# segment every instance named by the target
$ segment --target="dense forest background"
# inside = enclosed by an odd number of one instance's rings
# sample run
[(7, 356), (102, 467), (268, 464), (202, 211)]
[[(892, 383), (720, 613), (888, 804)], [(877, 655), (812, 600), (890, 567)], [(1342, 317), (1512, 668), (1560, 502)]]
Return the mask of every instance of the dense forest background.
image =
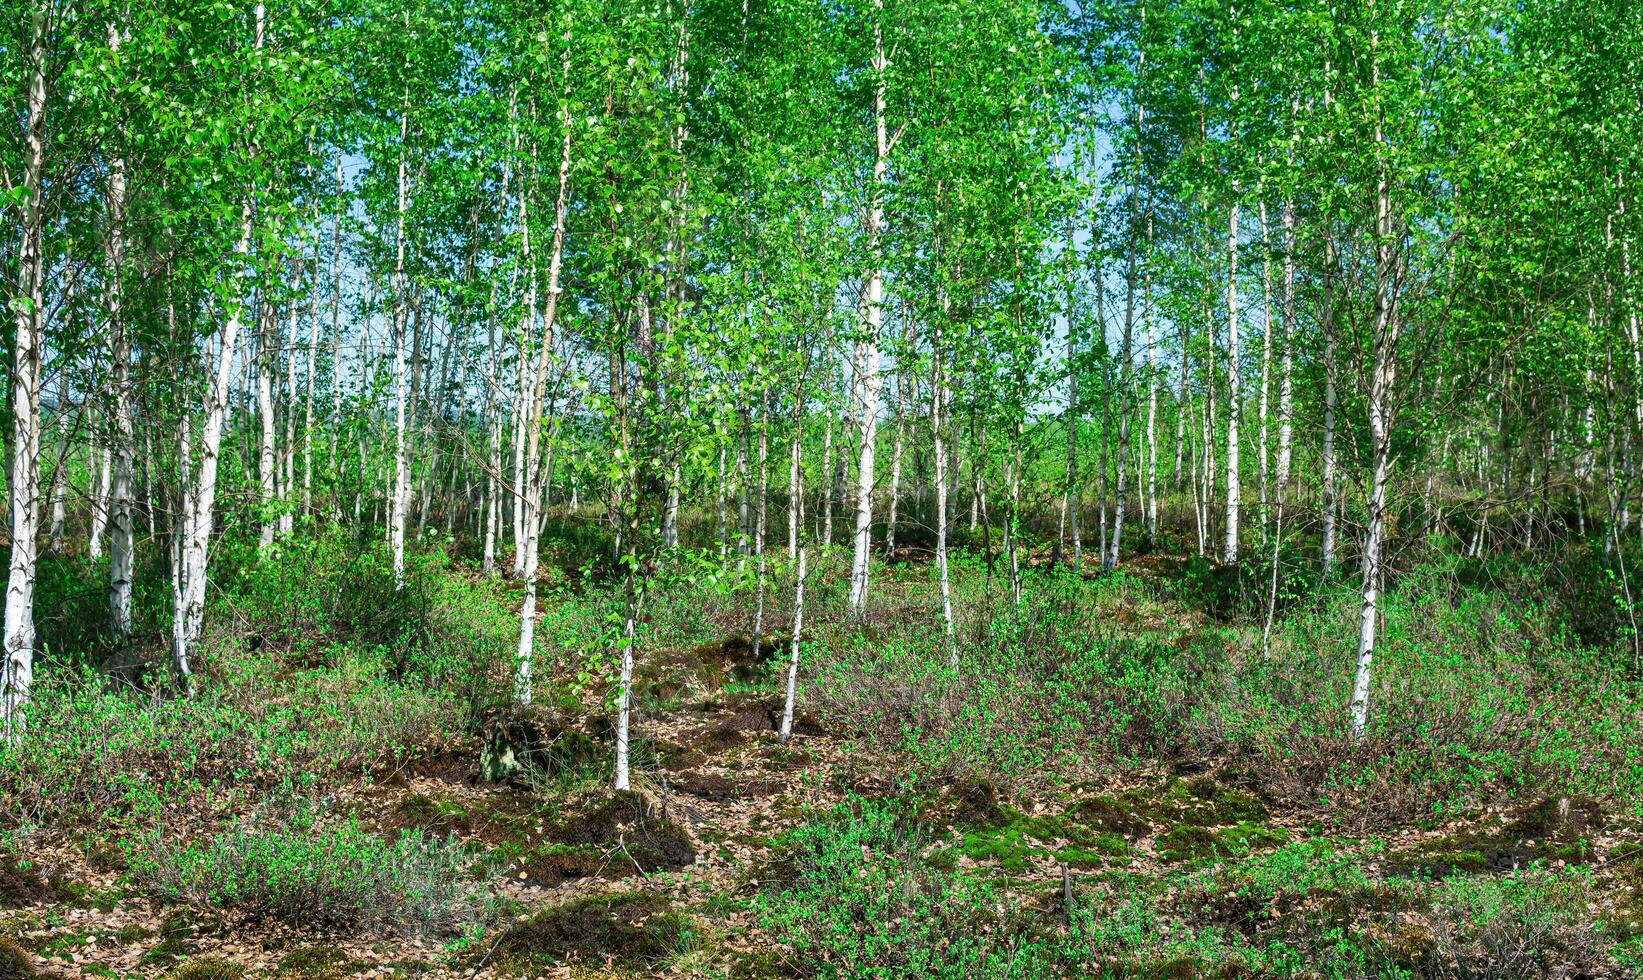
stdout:
[(1643, 585), (1643, 283), (1634, 267), (1643, 149), (1643, 21), (1626, 2), (851, 0), (283, 0), (273, 3), (17, 0), (0, 32), (0, 281), (9, 317), (2, 447), (9, 555), (0, 710), (0, 978), (42, 969), (106, 975), (529, 974), (563, 966), (708, 975), (1628, 976), (1643, 968), (1643, 824)]

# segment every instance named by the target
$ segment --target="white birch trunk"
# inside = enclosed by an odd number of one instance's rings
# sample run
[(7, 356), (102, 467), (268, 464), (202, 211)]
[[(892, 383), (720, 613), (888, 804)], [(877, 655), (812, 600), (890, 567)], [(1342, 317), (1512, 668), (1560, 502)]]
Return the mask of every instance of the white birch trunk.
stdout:
[(1280, 351), (1278, 411), (1278, 442), (1275, 472), (1277, 496), (1281, 499), (1286, 491), (1291, 477), (1293, 444), (1294, 386), (1293, 368), (1295, 328), (1296, 324), (1295, 289), (1296, 266), (1295, 259), (1296, 236), (1294, 203), (1292, 199), (1285, 199), (1280, 220), (1283, 233), (1283, 279), (1281, 297)]
[(277, 434), (274, 388), (276, 371), (278, 318), (267, 289), (260, 291), (258, 302), (259, 308), (258, 353), (256, 375), (257, 413), (260, 429), (257, 470), (262, 511), (259, 547), (265, 550), (273, 545), (277, 527), (272, 507), (278, 496), (276, 448)]
[[(898, 364), (896, 399), (896, 420), (894, 428), (885, 549), (887, 558), (893, 558), (895, 552), (906, 423), (909, 402), (908, 387), (911, 374)], [(904, 330), (906, 346), (900, 356), (909, 358), (912, 345), (912, 318), (908, 315)]]
[(104, 539), (107, 532), (112, 479), (112, 460), (106, 437), (94, 434), (90, 455), (90, 485), (91, 508), (87, 555), (93, 561), (102, 558), (104, 551)]
[(757, 500), (753, 546), (755, 554), (755, 616), (752, 634), (751, 650), (753, 661), (757, 663), (761, 650), (764, 625), (766, 556), (765, 550), (768, 510), (769, 392), (767, 388), (762, 394), (758, 448)]
[(1239, 205), (1235, 199), (1230, 208), (1227, 239), (1228, 255), (1228, 276), (1226, 294), (1228, 317), (1228, 349), (1226, 467), (1226, 525), (1222, 560), (1228, 564), (1236, 563), (1239, 556), (1240, 503), (1239, 426), (1241, 411), (1241, 371), (1239, 345), (1240, 325), (1238, 299), (1238, 237)]
[(956, 649), (947, 546), (949, 485), (947, 480), (948, 446), (943, 434), (945, 411), (945, 386), (942, 369), (942, 327), (951, 307), (944, 288), (939, 299), (940, 312), (932, 328), (931, 398), (930, 403), (935, 492), (935, 522), (936, 538), (935, 553), (942, 605), (943, 624), (949, 658), (956, 663)]
[(796, 684), (800, 660), (804, 605), (804, 590), (807, 577), (807, 549), (801, 545), (798, 551), (797, 580), (795, 590), (793, 627), (790, 645), (790, 654), (785, 687), (784, 705), (778, 739), (785, 745), (791, 736), (796, 697)]
[(1259, 519), (1264, 526), (1268, 519), (1271, 491), (1270, 484), (1271, 470), (1270, 419), (1273, 355), (1271, 250), (1268, 213), (1265, 198), (1258, 201), (1258, 214), (1261, 226), (1262, 262), (1262, 341), (1257, 412), (1257, 444)]
[(18, 203), (21, 240), (17, 255), (16, 291), (11, 300), (15, 328), (11, 388), (13, 408), (12, 454), (9, 471), (11, 552), (4, 615), (4, 671), (0, 678), (0, 722), (6, 742), (16, 744), (25, 731), (25, 711), (32, 688), (35, 645), (34, 598), (39, 507), (40, 390), (45, 297), (45, 265), (43, 256), (46, 71), (47, 4), (37, 1), (30, 18), (26, 115), (23, 121), (25, 161), (21, 187), (27, 196)]
[(1336, 257), (1332, 230), (1325, 230), (1321, 320), (1324, 350), (1324, 410), (1320, 474), (1321, 492), (1321, 558), (1322, 574), (1327, 578), (1332, 572), (1335, 559), (1338, 509), (1336, 499), (1337, 465), (1336, 442), (1337, 414), (1337, 341), (1334, 322), (1333, 291)]
[[(107, 194), (109, 222), (107, 249), (108, 264), (106, 304), (112, 338), (111, 379), (113, 388), (112, 471), (109, 499), (110, 552), (109, 597), (111, 637), (116, 644), (124, 644), (132, 629), (132, 587), (134, 560), (134, 520), (133, 477), (135, 462), (135, 438), (131, 400), (131, 347), (123, 307), (123, 275), (125, 256), (126, 161), (117, 155), (110, 163)], [(110, 51), (117, 53), (124, 38), (118, 26), (110, 22), (107, 33)]]
[[(172, 649), (173, 665), (190, 691), (193, 685), (190, 654), (202, 631), (208, 566), (208, 548), (213, 525), (222, 432), (233, 379), (232, 367), (245, 312), (244, 282), (253, 226), (254, 204), (249, 196), (242, 203), (239, 239), (234, 250), (234, 268), (229, 275), (237, 290), (227, 303), (228, 315), (218, 340), (214, 365), (208, 353), (205, 409), (198, 440), (197, 457), (187, 415), (179, 429), (179, 467), (182, 472), (183, 496), (174, 603)], [(265, 7), (256, 5), (256, 50), (262, 50), (266, 20)]]
[[(552, 460), (542, 461), (541, 442), (559, 299), (571, 163), (571, 124), (569, 98), (570, 40), (567, 32), (562, 70), (565, 96), (560, 115), (563, 129), (545, 300), (531, 388), (522, 410), (526, 426), (526, 453), (525, 484), (519, 489), (523, 516), (523, 563), (522, 576), (525, 592), (521, 607), (519, 640), (516, 653), (515, 698), (521, 704), (531, 704), (538, 563), (544, 490)], [(527, 287), (527, 319), (521, 330), (521, 338), (531, 336), (535, 329), (537, 295), (534, 267), (528, 256), (528, 230), (526, 234), (527, 266), (531, 271)], [(632, 619), (628, 623), (626, 655), (629, 666), (624, 684), (624, 700), (630, 695)], [(625, 780), (625, 743), (619, 746), (619, 780)], [(525, 195), (525, 180), (521, 180), (521, 200)]]
[(409, 292), (406, 274), (406, 221), (409, 204), (408, 117), (409, 94), (407, 90), (400, 123), (400, 148), (396, 186), (396, 256), (393, 276), (394, 302), (395, 432), (393, 473), (388, 534), (395, 588), (403, 588), (405, 565), (405, 541), (409, 491), (409, 465), (407, 427), (407, 373), (406, 344)]
[(1395, 277), (1390, 190), (1378, 98), (1379, 70), (1375, 61), (1377, 35), (1370, 32), (1371, 90), (1376, 96), (1374, 142), (1379, 159), (1375, 203), (1375, 278), (1373, 366), (1367, 401), (1373, 459), (1369, 498), (1367, 502), (1361, 570), (1361, 601), (1359, 631), (1351, 708), (1351, 735), (1360, 741), (1366, 733), (1369, 695), (1378, 616), (1380, 561), (1392, 461), (1391, 444), (1400, 327), (1394, 281)]
[[(881, 23), (874, 23), (875, 47), (872, 68), (876, 75), (874, 95), (874, 124), (875, 150), (870, 196), (865, 221), (870, 264), (864, 296), (863, 335), (855, 347), (856, 381), (860, 391), (859, 451), (854, 548), (848, 601), (851, 612), (859, 617), (864, 611), (870, 570), (872, 502), (879, 391), (883, 381), (879, 374), (879, 340), (882, 322), (884, 278), (882, 240), (890, 142), (886, 120), (887, 59)], [(882, 19), (883, 0), (875, 0), (875, 9)]]

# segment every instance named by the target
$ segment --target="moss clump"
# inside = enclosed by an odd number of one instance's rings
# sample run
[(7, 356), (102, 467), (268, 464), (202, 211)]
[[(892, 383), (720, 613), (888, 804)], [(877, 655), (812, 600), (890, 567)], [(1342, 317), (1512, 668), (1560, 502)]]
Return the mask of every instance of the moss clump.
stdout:
[(1132, 839), (1144, 836), (1151, 832), (1152, 825), (1131, 802), (1117, 796), (1102, 796), (1081, 801), (1070, 811), (1070, 815), (1087, 825), (1105, 832)]
[(1113, 859), (1128, 858), (1130, 847), (1120, 836), (1081, 823), (1072, 816), (1029, 815), (1001, 807), (1001, 823), (996, 826), (979, 828), (965, 834), (959, 849), (963, 855), (974, 860), (991, 862), (1011, 872), (1024, 871), (1030, 863), (1051, 860), (1063, 862), (1075, 867), (1099, 866)]
[(562, 844), (550, 842), (523, 849), (507, 846), (499, 847), (493, 852), (504, 872), (516, 878), (546, 887), (552, 887), (568, 880), (598, 876), (613, 865), (613, 856), (598, 847)]
[(1253, 794), (1221, 783), (1210, 777), (1201, 777), (1188, 781), (1184, 787), (1192, 802), (1182, 819), (1206, 826), (1216, 826), (1267, 821), (1270, 815), (1267, 810)]
[(1259, 848), (1280, 845), (1288, 839), (1285, 831), (1263, 823), (1244, 821), (1229, 827), (1214, 829), (1193, 823), (1181, 823), (1160, 835), (1155, 843), (1159, 858), (1168, 862), (1197, 861), (1243, 854)]
[(390, 826), (400, 829), (422, 829), (436, 836), (452, 833), (477, 838), (492, 846), (504, 843), (526, 843), (546, 816), (539, 801), (526, 794), (504, 791), (462, 800), (418, 794), (408, 796), (395, 806)]
[(96, 889), (79, 882), (69, 881), (59, 885), (60, 899), (68, 902), (77, 908), (92, 909), (105, 913), (111, 912), (125, 896), (124, 892), (118, 889)]
[(1205, 828), (1225, 827), (1245, 823), (1265, 823), (1271, 815), (1254, 794), (1222, 782), (1211, 776), (1198, 776), (1186, 779), (1173, 778), (1157, 787), (1130, 789), (1114, 794), (1088, 798), (1079, 802), (1068, 812), (1068, 816), (1090, 827), (1133, 840), (1152, 834), (1156, 828), (1185, 824)]
[(396, 808), (397, 815), (406, 825), (434, 829), (463, 832), (469, 829), (469, 814), (467, 808), (459, 803), (422, 794), (413, 794), (400, 802)]
[(688, 918), (670, 909), (661, 896), (639, 892), (627, 892), (580, 899), (556, 906), (511, 929), (501, 942), (500, 951), (508, 960), (530, 962), (559, 962), (578, 952), (593, 958), (608, 957), (628, 965), (652, 968), (687, 947), (691, 933)]
[(556, 842), (567, 845), (622, 851), (645, 873), (661, 870), (676, 870), (694, 864), (696, 856), (693, 844), (687, 832), (676, 822), (661, 813), (640, 794), (630, 791), (621, 791), (593, 802), (589, 808), (565, 819), (555, 826), (549, 836)]
[(1594, 802), (1552, 797), (1521, 809), (1505, 824), (1466, 827), (1400, 855), (1393, 863), (1393, 869), (1402, 873), (1444, 876), (1457, 872), (1519, 869), (1537, 861), (1546, 862), (1561, 860), (1569, 864), (1589, 863), (1596, 855), (1589, 835), (1605, 826), (1606, 817)]
[(305, 978), (309, 980), (332, 980), (359, 972), (368, 968), (368, 964), (357, 963), (343, 949), (327, 946), (311, 946), (291, 952), (283, 957), (278, 964), (279, 975)]
[(8, 937), (0, 936), (0, 980), (22, 980), (36, 976), (33, 958), (12, 939)]
[(167, 975), (167, 980), (242, 980), (245, 974), (245, 969), (221, 957), (211, 956), (204, 956), (190, 960)]

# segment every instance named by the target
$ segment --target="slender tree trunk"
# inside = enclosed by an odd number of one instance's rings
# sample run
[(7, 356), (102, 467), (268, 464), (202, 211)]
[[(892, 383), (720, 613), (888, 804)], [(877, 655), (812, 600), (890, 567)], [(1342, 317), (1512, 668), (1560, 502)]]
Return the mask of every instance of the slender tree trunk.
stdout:
[(331, 303), (332, 408), (329, 423), (329, 472), (331, 476), (331, 509), (334, 519), (341, 521), (341, 475), (339, 453), (343, 415), (342, 406), (342, 370), (340, 317), (341, 295), (341, 215), (344, 180), (342, 156), (339, 150), (336, 156), (336, 191), (338, 202), (332, 217), (332, 244), (331, 267), (332, 290)]
[(320, 324), (318, 300), (320, 292), (321, 263), (319, 233), (319, 214), (317, 202), (313, 214), (314, 231), (313, 272), (309, 302), (309, 329), (305, 357), (302, 439), (303, 472), (302, 481), (301, 512), (306, 516), (313, 512), (313, 437), (315, 414), (317, 353), (320, 341)]
[[(106, 305), (112, 342), (111, 361), (111, 381), (113, 389), (112, 472), (109, 500), (110, 552), (109, 602), (111, 639), (118, 646), (126, 641), (132, 630), (132, 587), (134, 563), (134, 517), (133, 480), (136, 449), (131, 397), (131, 344), (123, 306), (123, 279), (126, 246), (125, 237), (126, 161), (118, 155), (110, 162), (107, 191), (108, 220)], [(117, 54), (124, 38), (120, 27), (111, 22), (106, 29), (110, 51)]]
[(1268, 212), (1264, 197), (1258, 203), (1262, 242), (1262, 342), (1258, 404), (1257, 435), (1258, 488), (1260, 511), (1259, 518), (1263, 526), (1268, 522), (1271, 493), (1271, 429), (1270, 425), (1273, 355), (1271, 250)]
[[(68, 451), (71, 443), (66, 432), (59, 435), (51, 488), (51, 514), (48, 547), (51, 554), (62, 554), (65, 542), (67, 474)], [(62, 398), (58, 404), (67, 405), (66, 398)]]
[(804, 590), (808, 573), (807, 562), (807, 550), (802, 544), (798, 551), (792, 636), (790, 643), (790, 656), (786, 680), (784, 706), (778, 739), (785, 745), (791, 737), (796, 697), (796, 684), (800, 660), (802, 628), (805, 601)]
[(1109, 570), (1116, 568), (1121, 553), (1122, 535), (1128, 503), (1127, 498), (1128, 485), (1127, 480), (1130, 443), (1130, 409), (1132, 382), (1133, 338), (1137, 290), (1138, 233), (1136, 207), (1132, 204), (1126, 275), (1126, 301), (1118, 367), (1118, 393), (1116, 401), (1117, 442), (1114, 479), (1115, 493), (1111, 535), (1102, 566)]
[(112, 481), (112, 459), (107, 437), (99, 432), (93, 434), (88, 462), (90, 467), (90, 496), (91, 508), (87, 555), (92, 561), (103, 557), (103, 543), (107, 532)]
[(1392, 464), (1391, 444), (1400, 326), (1394, 280), (1395, 276), (1390, 190), (1378, 104), (1379, 69), (1375, 51), (1377, 36), (1370, 32), (1371, 90), (1376, 96), (1374, 139), (1378, 172), (1375, 196), (1375, 280), (1373, 366), (1368, 392), (1367, 409), (1371, 437), (1372, 467), (1369, 497), (1367, 501), (1361, 571), (1361, 604), (1357, 654), (1351, 705), (1351, 734), (1360, 741), (1365, 735), (1378, 612), (1381, 549), (1388, 502), (1388, 486)]
[[(1006, 528), (1006, 545), (1013, 605), (1019, 607), (1022, 600), (1022, 584), (1019, 553), (1020, 496), (1024, 423), (1019, 413), (1014, 423), (1008, 479), (1010, 502)], [(1024, 414), (1025, 408), (1019, 407), (1016, 412)], [(1024, 386), (1018, 382), (1018, 391), (1024, 390)]]
[(277, 532), (277, 520), (273, 511), (279, 495), (277, 467), (277, 411), (275, 401), (278, 347), (278, 315), (267, 289), (261, 289), (258, 298), (258, 353), (256, 373), (257, 395), (257, 414), (261, 433), (258, 449), (259, 502), (262, 508), (260, 523), (259, 547), (265, 550), (272, 546)]
[(728, 526), (726, 472), (726, 448), (723, 433), (718, 432), (718, 444), (716, 493), (717, 535), (719, 557), (721, 565), (725, 564), (728, 554)]
[(757, 499), (753, 547), (755, 552), (755, 618), (752, 636), (752, 660), (757, 663), (761, 652), (764, 623), (766, 558), (765, 550), (768, 510), (768, 472), (770, 397), (768, 388), (761, 393), (761, 406), (758, 439), (758, 456)]
[(1189, 318), (1183, 318), (1179, 328), (1180, 357), (1177, 402), (1175, 457), (1173, 472), (1173, 481), (1177, 490), (1181, 489), (1183, 478), (1186, 474), (1186, 458), (1188, 435), (1190, 360), (1189, 356), (1191, 339)]
[(790, 492), (789, 515), (789, 550), (797, 553), (797, 563), (793, 622), (783, 710), (779, 733), (779, 740), (785, 744), (791, 736), (796, 699), (796, 685), (800, 660), (805, 598), (804, 592), (807, 576), (807, 548), (798, 540), (803, 526), (803, 481), (802, 458), (803, 410), (805, 396), (803, 371), (795, 388), (794, 429), (790, 449), (789, 484)]
[[(630, 739), (633, 671), (634, 673), (636, 627), (639, 611), (639, 597), (636, 586), (636, 573), (631, 564), (624, 577), (624, 622), (618, 675), (619, 690), (617, 718), (615, 728), (615, 759), (613, 789), (618, 792), (630, 789)], [(628, 538), (630, 543), (637, 534), (629, 534)]]
[(1294, 387), (1293, 367), (1296, 319), (1295, 294), (1295, 278), (1296, 274), (1295, 251), (1296, 239), (1294, 201), (1286, 198), (1281, 215), (1283, 259), (1283, 279), (1281, 297), (1280, 351), (1278, 413), (1278, 442), (1276, 466), (1276, 494), (1281, 499), (1286, 492), (1291, 478), (1293, 443)]
[(1081, 487), (1078, 463), (1078, 430), (1081, 407), (1079, 401), (1079, 330), (1076, 305), (1076, 287), (1072, 275), (1072, 257), (1074, 246), (1072, 221), (1069, 217), (1066, 246), (1068, 259), (1067, 328), (1067, 360), (1068, 400), (1066, 416), (1067, 438), (1067, 454), (1063, 482), (1062, 505), (1072, 550), (1072, 564), (1075, 569), (1082, 569), (1082, 546), (1079, 521), (1081, 498)]
[[(556, 332), (556, 319), (560, 294), (571, 166), (571, 112), (569, 98), (570, 40), (567, 32), (562, 64), (563, 99), (559, 118), (563, 129), (550, 248), (547, 286), (540, 336), (536, 337), (534, 375), (522, 412), (526, 426), (525, 483), (519, 488), (523, 517), (523, 597), (520, 616), (520, 631), (516, 655), (515, 698), (519, 704), (531, 704), (535, 620), (542, 504), (551, 452), (545, 464), (541, 458), (542, 416), (547, 406), (547, 386)], [(525, 266), (532, 271), (527, 286), (527, 319), (521, 330), (521, 339), (530, 337), (535, 329), (537, 299), (534, 267), (529, 259)], [(623, 696), (624, 704), (630, 693), (631, 672), (632, 608), (625, 632), (626, 663)], [(619, 779), (626, 785), (625, 730)], [(521, 180), (521, 197), (527, 192)]]
[(956, 651), (947, 544), (949, 487), (947, 480), (947, 443), (943, 438), (945, 399), (945, 383), (943, 373), (942, 328), (950, 312), (950, 304), (945, 289), (939, 286), (939, 314), (932, 325), (932, 353), (930, 411), (935, 489), (935, 528), (936, 536), (935, 555), (938, 571), (944, 630), (949, 657), (956, 662)]
[[(293, 346), (284, 357), (286, 387), (284, 405), (283, 447), (279, 457), (280, 477), (280, 506), (278, 518), (278, 532), (281, 537), (289, 536), (294, 528), (295, 469), (297, 400), (298, 388), (297, 353)], [(289, 345), (296, 345), (299, 326), (299, 305), (293, 297), (289, 308), (287, 336)], [(299, 252), (293, 260), (294, 272), (293, 281), (299, 288), (304, 276), (303, 259)]]
[[(848, 601), (851, 612), (859, 616), (864, 612), (870, 568), (872, 505), (879, 391), (883, 381), (879, 373), (879, 340), (882, 322), (884, 273), (881, 236), (883, 229), (890, 143), (886, 119), (887, 58), (881, 22), (874, 22), (875, 47), (872, 68), (876, 76), (874, 95), (874, 126), (875, 148), (872, 182), (865, 221), (870, 265), (867, 275), (863, 314), (863, 336), (856, 344), (857, 381), (861, 395), (859, 434), (860, 438), (853, 561)], [(882, 20), (884, 0), (874, 0), (875, 9)]]
[[(172, 656), (175, 669), (192, 691), (192, 670), (189, 657), (202, 631), (208, 563), (208, 546), (213, 527), (222, 431), (234, 377), (232, 367), (245, 312), (244, 280), (253, 229), (254, 201), (249, 195), (242, 202), (239, 239), (234, 250), (234, 266), (228, 278), (236, 290), (227, 303), (228, 316), (219, 337), (214, 366), (208, 361), (204, 419), (199, 433), (197, 459), (187, 414), (179, 428), (179, 463), (184, 493), (174, 592)], [(256, 5), (256, 51), (262, 50), (266, 26), (265, 6)], [(168, 318), (174, 318), (174, 307), (168, 303)]]
[(4, 673), (0, 680), (0, 721), (7, 743), (19, 742), (25, 730), (25, 711), (32, 688), (35, 645), (34, 598), (39, 506), (40, 392), (45, 296), (45, 265), (43, 253), (46, 78), (47, 3), (37, 1), (33, 6), (26, 57), (28, 66), (24, 144), (23, 197), (17, 205), (21, 239), (16, 262), (16, 291), (11, 300), (15, 329), (12, 359), (11, 395), (13, 423), (9, 479), (11, 552), (4, 616)]
[(396, 257), (393, 278), (395, 297), (394, 321), (395, 405), (394, 478), (391, 492), (389, 540), (396, 589), (404, 585), (406, 523), (409, 500), (410, 461), (407, 428), (407, 385), (406, 340), (409, 294), (406, 272), (406, 221), (409, 204), (408, 115), (409, 97), (408, 89), (400, 122), (400, 151), (397, 175), (396, 210)]
[[(1157, 357), (1157, 345), (1152, 307), (1151, 272), (1150, 264), (1143, 274), (1143, 289), (1142, 312), (1147, 348), (1148, 401), (1145, 439), (1147, 447), (1146, 470), (1146, 526), (1149, 540), (1157, 538), (1159, 522), (1158, 485), (1157, 475), (1158, 463), (1157, 445), (1159, 373)], [(1153, 237), (1153, 214), (1149, 206), (1147, 218), (1147, 237), (1150, 256)]]
[(1332, 572), (1335, 559), (1337, 516), (1336, 486), (1337, 368), (1337, 341), (1334, 322), (1333, 285), (1337, 262), (1332, 229), (1326, 223), (1324, 246), (1324, 267), (1322, 277), (1321, 329), (1323, 334), (1324, 360), (1324, 400), (1322, 446), (1320, 471), (1321, 495), (1321, 555), (1322, 575), (1327, 578)]
[(1226, 515), (1223, 563), (1235, 564), (1239, 556), (1240, 505), (1239, 426), (1241, 411), (1241, 372), (1239, 343), (1240, 327), (1238, 297), (1238, 239), (1239, 203), (1234, 199), (1229, 214), (1227, 242), (1228, 252), (1228, 275), (1226, 297), (1228, 316), (1228, 349), (1226, 467)]
[(912, 318), (904, 303), (904, 348), (898, 356), (897, 372), (896, 417), (893, 439), (890, 495), (885, 545), (886, 557), (894, 557), (898, 516), (906, 424), (910, 401), (908, 389), (912, 375), (901, 362), (904, 358), (910, 358), (913, 341), (913, 327)]
[[(833, 414), (831, 410), (826, 413), (824, 421), (823, 446), (823, 463), (821, 471), (822, 488), (822, 526), (820, 546), (824, 549), (829, 548), (833, 542), (833, 519), (835, 498), (833, 472), (834, 455), (833, 436)], [(829, 356), (829, 385), (832, 386), (832, 360)]]

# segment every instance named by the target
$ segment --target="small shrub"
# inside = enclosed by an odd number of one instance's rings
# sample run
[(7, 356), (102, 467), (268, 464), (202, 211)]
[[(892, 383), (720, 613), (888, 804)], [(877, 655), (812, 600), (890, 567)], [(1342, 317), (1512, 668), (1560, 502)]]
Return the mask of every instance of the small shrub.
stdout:
[(1526, 978), (1546, 976), (1561, 971), (1588, 972), (1603, 959), (1605, 943), (1587, 907), (1592, 893), (1589, 875), (1577, 870), (1558, 873), (1534, 869), (1498, 878), (1455, 876), (1440, 882), (1433, 903), (1434, 930), (1429, 953), (1437, 976), (1460, 978)]
[(794, 871), (793, 880), (759, 898), (760, 923), (824, 976), (873, 977), (966, 977), (1011, 975), (1042, 952), (1004, 896), (971, 874), (941, 870), (920, 859), (918, 842), (909, 836), (898, 811), (883, 804), (855, 800), (788, 834), (785, 842)]
[(157, 845), (134, 862), (134, 869), (169, 897), (243, 908), (294, 923), (378, 928), (427, 934), (448, 933), (485, 923), (493, 912), (486, 883), (478, 879), (465, 850), (452, 838), (432, 838), (419, 831), (404, 832), (389, 842), (365, 832), (354, 819), (323, 823), (301, 808), (272, 818), (263, 813), (206, 842), (177, 846)]

